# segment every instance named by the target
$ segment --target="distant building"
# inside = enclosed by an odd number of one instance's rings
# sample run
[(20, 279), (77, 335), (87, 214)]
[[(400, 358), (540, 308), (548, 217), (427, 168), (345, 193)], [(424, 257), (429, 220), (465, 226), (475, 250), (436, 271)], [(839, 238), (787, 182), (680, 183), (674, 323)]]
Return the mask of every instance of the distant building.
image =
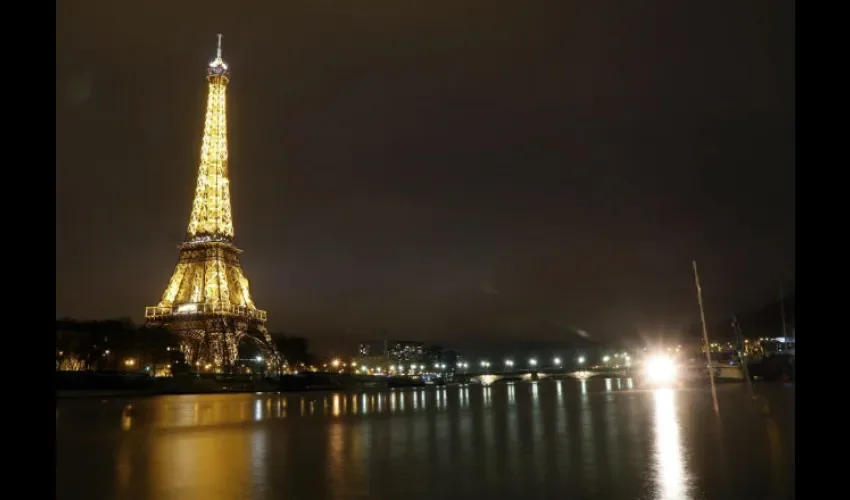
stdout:
[(425, 353), (424, 343), (420, 342), (402, 341), (394, 341), (389, 350), (389, 355), (390, 359), (396, 362), (403, 362), (422, 361)]
[(372, 347), (371, 343), (365, 342), (360, 342), (358, 349), (358, 356), (363, 357), (367, 357), (372, 355)]

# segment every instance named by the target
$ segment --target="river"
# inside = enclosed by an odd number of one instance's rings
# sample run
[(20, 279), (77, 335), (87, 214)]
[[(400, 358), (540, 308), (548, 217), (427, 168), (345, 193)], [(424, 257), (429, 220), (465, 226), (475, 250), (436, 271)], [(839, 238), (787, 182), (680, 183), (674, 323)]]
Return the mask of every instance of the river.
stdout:
[(713, 413), (710, 393), (706, 388), (645, 390), (636, 387), (631, 379), (599, 379), (501, 383), (489, 387), (471, 386), (377, 391), (193, 395), (97, 399), (62, 399), (56, 401), (57, 499), (222, 500), (251, 499), (391, 499), (395, 500), (552, 499), (794, 499), (794, 386), (789, 384), (756, 384), (757, 401), (753, 404), (743, 384), (718, 386), (720, 417)]

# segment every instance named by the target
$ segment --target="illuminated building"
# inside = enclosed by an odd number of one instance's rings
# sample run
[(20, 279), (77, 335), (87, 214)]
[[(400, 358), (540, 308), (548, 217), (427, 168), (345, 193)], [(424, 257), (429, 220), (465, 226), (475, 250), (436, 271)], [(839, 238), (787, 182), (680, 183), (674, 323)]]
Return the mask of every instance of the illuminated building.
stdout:
[(424, 343), (420, 342), (402, 341), (396, 341), (389, 350), (389, 357), (396, 362), (413, 361), (422, 361), (425, 353)]
[(267, 316), (265, 311), (256, 308), (251, 296), (248, 281), (243, 273), (239, 256), (242, 251), (235, 246), (229, 183), (226, 110), (226, 92), (231, 74), (221, 56), (221, 35), (219, 35), (217, 55), (207, 68), (208, 95), (200, 162), (194, 201), (184, 242), (179, 246), (180, 257), (158, 306), (146, 307), (145, 318), (147, 325), (164, 325), (179, 335), (186, 361), (195, 366), (218, 372), (231, 368), (238, 356), (238, 345), (245, 340), (258, 344), (264, 354), (263, 358), (271, 370), (277, 370), (280, 360), (275, 346), (265, 327)]
[(358, 347), (358, 355), (361, 356), (371, 356), (372, 352), (372, 345), (369, 343), (363, 342), (365, 343), (360, 343)]

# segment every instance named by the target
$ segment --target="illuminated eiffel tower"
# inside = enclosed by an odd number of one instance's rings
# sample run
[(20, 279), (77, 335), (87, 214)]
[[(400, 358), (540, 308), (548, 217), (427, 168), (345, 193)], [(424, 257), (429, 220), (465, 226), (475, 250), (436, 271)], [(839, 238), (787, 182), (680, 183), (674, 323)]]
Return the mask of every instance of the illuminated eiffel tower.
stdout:
[(145, 323), (152, 326), (164, 326), (178, 334), (186, 360), (202, 371), (224, 371), (230, 368), (238, 357), (238, 345), (245, 340), (259, 345), (269, 369), (276, 370), (280, 365), (280, 357), (265, 327), (267, 313), (256, 308), (250, 293), (249, 284), (242, 271), (239, 255), (241, 251), (233, 244), (234, 232), (230, 196), (226, 118), (226, 91), (230, 76), (227, 64), (222, 60), (221, 37), (219, 33), (217, 55), (207, 68), (208, 95), (200, 164), (194, 201), (184, 242), (179, 246), (180, 258), (158, 306), (146, 307)]

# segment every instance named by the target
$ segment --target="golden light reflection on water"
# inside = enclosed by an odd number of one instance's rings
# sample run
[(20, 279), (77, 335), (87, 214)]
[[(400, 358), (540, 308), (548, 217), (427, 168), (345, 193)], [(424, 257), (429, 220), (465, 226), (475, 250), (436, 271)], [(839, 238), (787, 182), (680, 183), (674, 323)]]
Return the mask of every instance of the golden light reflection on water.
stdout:
[[(392, 483), (393, 498), (420, 498), (438, 476), (460, 497), (475, 499), (479, 483), (515, 499), (524, 490), (529, 498), (573, 498), (633, 498), (689, 500), (698, 494), (691, 468), (709, 479), (715, 492), (733, 492), (749, 472), (739, 472), (738, 464), (718, 464), (719, 457), (733, 457), (738, 436), (728, 436), (729, 455), (715, 445), (706, 450), (705, 425), (692, 425), (695, 412), (691, 393), (671, 391), (605, 392), (604, 378), (586, 381), (544, 380), (536, 384), (499, 382), (491, 387), (472, 386), (411, 388), (380, 392), (314, 392), (279, 394), (236, 394), (146, 398), (98, 403), (99, 417), (79, 403), (65, 403), (57, 429), (58, 463), (70, 464), (57, 466), (57, 482), (68, 490), (83, 482), (98, 490), (76, 495), (80, 498), (188, 499), (275, 498), (368, 498), (377, 481)], [(786, 413), (779, 413), (757, 432), (765, 451), (761, 467), (780, 478), (793, 474), (792, 444), (786, 440)], [(375, 472), (397, 464), (403, 470), (389, 478)], [(97, 468), (75, 464), (82, 451)], [(780, 497), (754, 493), (752, 498)], [(749, 484), (749, 490), (771, 488)], [(728, 485), (717, 479), (726, 473)], [(724, 493), (717, 498), (735, 498)]]
[[(150, 477), (148, 483), (164, 490), (151, 492), (154, 498), (178, 498), (177, 491), (193, 491), (195, 498), (221, 499), (251, 497), (251, 483), (245, 481), (245, 477), (250, 477), (255, 469), (254, 451), (263, 453), (255, 439), (246, 440), (242, 429), (226, 429), (222, 428), (211, 433), (185, 432), (160, 434), (153, 438), (150, 445), (152, 449), (152, 461), (149, 465)], [(262, 432), (258, 429), (253, 432)]]
[(333, 395), (332, 404), (332, 415), (335, 417), (339, 417), (341, 414), (340, 402), (340, 398), (339, 394), (335, 394)]
[(654, 393), (654, 422), (655, 448), (653, 456), (653, 465), (656, 500), (689, 500), (689, 480), (686, 470), (685, 458), (682, 451), (682, 445), (680, 435), (680, 425), (678, 419), (674, 391), (670, 389), (657, 389)]
[[(218, 404), (226, 395), (200, 395), (163, 397), (164, 405), (160, 406), (154, 417), (154, 425), (159, 428), (180, 427), (195, 427), (249, 421), (259, 422), (267, 419), (330, 416), (336, 417), (357, 416), (365, 417), (372, 414), (447, 411), (454, 409), (467, 409), (473, 404), (479, 404), (484, 408), (489, 408), (496, 404), (518, 405), (518, 396), (523, 396), (523, 403), (535, 408), (540, 406), (545, 393), (555, 397), (558, 406), (570, 406), (564, 397), (565, 391), (578, 389), (583, 399), (589, 398), (592, 380), (578, 380), (577, 387), (560, 380), (546, 380), (529, 382), (505, 382), (489, 386), (429, 387), (376, 392), (371, 391), (349, 394), (344, 392), (295, 395), (276, 394), (247, 395), (236, 401), (230, 399), (227, 405)], [(121, 414), (120, 427), (128, 432), (135, 423), (132, 406), (128, 405)], [(611, 391), (613, 379), (605, 379), (605, 392)], [(631, 379), (625, 379), (624, 387), (631, 385)], [(288, 405), (295, 409), (291, 412), (287, 411)], [(471, 391), (477, 393), (470, 396)]]
[(132, 416), (131, 412), (132, 410), (132, 405), (126, 405), (122, 412), (121, 419), (121, 424), (122, 430), (127, 431), (131, 430), (132, 424)]

